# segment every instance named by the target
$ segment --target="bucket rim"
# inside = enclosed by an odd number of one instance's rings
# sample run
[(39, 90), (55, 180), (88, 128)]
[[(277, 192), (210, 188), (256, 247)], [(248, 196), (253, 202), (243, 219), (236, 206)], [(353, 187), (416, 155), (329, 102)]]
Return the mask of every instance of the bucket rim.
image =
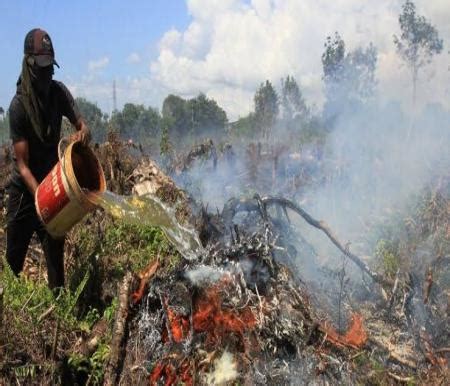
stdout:
[(74, 147), (79, 146), (83, 147), (87, 151), (89, 155), (95, 162), (96, 166), (96, 170), (98, 174), (100, 186), (98, 190), (91, 192), (94, 193), (104, 193), (106, 190), (106, 181), (103, 169), (98, 158), (90, 147), (79, 141), (74, 141), (69, 144), (64, 151), (63, 157), (61, 161), (64, 167), (62, 171), (66, 177), (69, 186), (78, 200), (89, 209), (98, 206), (98, 201), (94, 200), (90, 194), (86, 194), (79, 184), (73, 167), (72, 158)]

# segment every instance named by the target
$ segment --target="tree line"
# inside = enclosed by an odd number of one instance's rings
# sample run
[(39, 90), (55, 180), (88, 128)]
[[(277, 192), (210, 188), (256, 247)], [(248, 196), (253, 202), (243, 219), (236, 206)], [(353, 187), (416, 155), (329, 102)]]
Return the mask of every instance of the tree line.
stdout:
[[(374, 96), (377, 84), (375, 76), (378, 56), (376, 47), (372, 44), (349, 51), (342, 36), (337, 32), (332, 36), (328, 36), (325, 40), (323, 53), (321, 59), (322, 65), (325, 102), (320, 115), (307, 104), (297, 80), (290, 74), (281, 80), (279, 90), (268, 80), (261, 83), (254, 94), (254, 107), (252, 112), (234, 122), (230, 123), (224, 109), (213, 99), (201, 93), (197, 97), (186, 99), (176, 95), (169, 95), (164, 99), (161, 111), (153, 107), (146, 107), (141, 104), (126, 103), (121, 110), (113, 111), (109, 117), (95, 104), (83, 98), (76, 99), (79, 108), (92, 130), (94, 141), (103, 142), (110, 131), (116, 132), (124, 139), (132, 139), (148, 145), (156, 145), (162, 138), (167, 144), (169, 139), (175, 146), (183, 144), (188, 139), (194, 139), (206, 136), (222, 136), (227, 128), (236, 135), (253, 138), (269, 139), (273, 128), (278, 127), (290, 132), (321, 127), (331, 128), (339, 115), (353, 112), (365, 106)], [(399, 16), (400, 36), (393, 35), (393, 40), (397, 53), (411, 72), (412, 98), (415, 105), (419, 73), (443, 48), (443, 41), (439, 36), (437, 29), (423, 16), (417, 14), (415, 5), (411, 0), (406, 0)], [(7, 113), (0, 106), (0, 132), (2, 141), (7, 139), (8, 124)]]

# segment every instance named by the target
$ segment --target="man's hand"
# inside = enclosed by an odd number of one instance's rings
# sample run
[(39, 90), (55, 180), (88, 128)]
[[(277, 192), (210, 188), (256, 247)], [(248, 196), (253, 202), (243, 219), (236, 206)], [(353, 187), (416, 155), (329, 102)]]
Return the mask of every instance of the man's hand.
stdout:
[(71, 135), (70, 140), (73, 141), (79, 141), (86, 145), (90, 142), (91, 138), (91, 134), (89, 129), (85, 123), (83, 119), (80, 118), (77, 122), (75, 126), (77, 130), (78, 131)]

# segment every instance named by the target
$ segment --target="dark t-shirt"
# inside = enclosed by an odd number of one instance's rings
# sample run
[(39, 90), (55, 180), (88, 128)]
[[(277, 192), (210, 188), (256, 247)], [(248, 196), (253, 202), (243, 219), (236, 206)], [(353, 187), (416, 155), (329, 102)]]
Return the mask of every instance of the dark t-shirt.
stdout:
[[(67, 117), (72, 124), (76, 123), (80, 116), (79, 111), (71, 94), (64, 84), (58, 81), (53, 81), (50, 90), (48, 106), (44, 112), (43, 116), (50, 127), (50, 133), (43, 141), (36, 135), (28, 115), (26, 112), (18, 94), (14, 96), (9, 107), (10, 137), (13, 143), (23, 140), (28, 141), (29, 149), (29, 168), (39, 184), (58, 161), (58, 143), (60, 139), (62, 116)], [(26, 186), (18, 170), (16, 161), (10, 183), (12, 186), (25, 190)]]

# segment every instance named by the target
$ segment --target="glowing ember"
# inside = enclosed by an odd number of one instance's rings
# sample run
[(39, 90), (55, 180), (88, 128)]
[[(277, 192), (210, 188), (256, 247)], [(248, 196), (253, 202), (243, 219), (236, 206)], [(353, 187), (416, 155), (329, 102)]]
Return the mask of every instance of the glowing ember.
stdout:
[(351, 323), (349, 328), (347, 332), (343, 335), (338, 333), (334, 328), (330, 326), (324, 325), (323, 330), (327, 335), (326, 339), (330, 342), (338, 346), (345, 346), (355, 348), (360, 348), (366, 343), (367, 339), (367, 334), (363, 325), (363, 319), (361, 315), (357, 314), (353, 314), (351, 318)]

